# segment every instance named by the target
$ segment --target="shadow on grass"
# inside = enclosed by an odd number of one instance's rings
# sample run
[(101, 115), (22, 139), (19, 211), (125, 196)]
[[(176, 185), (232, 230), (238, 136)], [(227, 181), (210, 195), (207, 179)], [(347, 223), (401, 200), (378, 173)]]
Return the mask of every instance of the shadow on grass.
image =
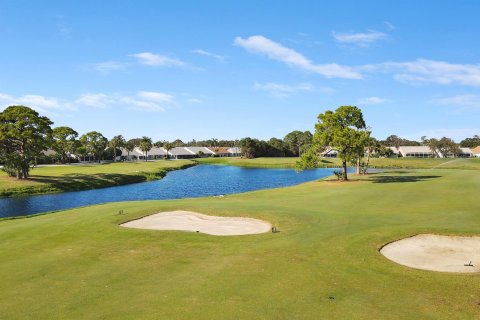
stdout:
[(432, 175), (426, 176), (388, 176), (382, 175), (384, 176), (375, 176), (368, 179), (374, 183), (396, 183), (413, 182), (417, 182), (429, 180), (437, 178), (440, 178), (441, 176)]
[(69, 191), (78, 190), (93, 189), (111, 186), (140, 182), (147, 180), (145, 175), (108, 174), (83, 175), (70, 174), (59, 177), (57, 176), (32, 176), (30, 180), (50, 185), (61, 191)]

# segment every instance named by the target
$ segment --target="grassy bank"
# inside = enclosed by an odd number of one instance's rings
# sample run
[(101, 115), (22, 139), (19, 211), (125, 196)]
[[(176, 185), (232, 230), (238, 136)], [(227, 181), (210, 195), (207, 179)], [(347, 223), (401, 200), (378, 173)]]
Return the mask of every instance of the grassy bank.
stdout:
[[(459, 234), (480, 234), (480, 205), (478, 201), (480, 172), (472, 170), (447, 170), (433, 169), (370, 175), (348, 183), (319, 181), (288, 188), (267, 190), (215, 198), (115, 203), (94, 206), (23, 219), (0, 221), (0, 308), (3, 319), (471, 319), (478, 318), (480, 310), (480, 277), (476, 275), (439, 273), (412, 269), (391, 262), (377, 252), (382, 245), (393, 240), (420, 233)], [(152, 213), (171, 209), (182, 209), (217, 215), (254, 217), (267, 220), (279, 227), (280, 233), (230, 237), (217, 237), (194, 233), (151, 231), (121, 228), (120, 223)]]
[[(370, 168), (412, 169), (430, 169), (434, 168), (447, 169), (480, 169), (480, 159), (450, 159), (452, 158), (440, 159), (431, 158), (426, 159), (404, 158), (370, 158)], [(274, 168), (293, 168), (295, 163), (298, 158), (291, 158), (257, 158), (253, 159), (231, 158), (209, 158), (197, 159), (198, 162), (207, 164), (230, 165), (245, 167)], [(340, 159), (334, 158), (323, 158), (320, 164), (320, 167), (330, 168), (337, 167), (341, 165)]]
[(180, 161), (173, 161), (127, 162), (103, 164), (76, 165), (64, 166), (49, 166), (39, 167), (32, 170), (30, 178), (26, 180), (19, 180), (9, 177), (3, 172), (0, 173), (0, 196), (11, 196), (50, 193), (91, 189), (134, 183), (162, 178), (168, 171), (187, 167), (195, 164), (194, 162), (186, 160)]

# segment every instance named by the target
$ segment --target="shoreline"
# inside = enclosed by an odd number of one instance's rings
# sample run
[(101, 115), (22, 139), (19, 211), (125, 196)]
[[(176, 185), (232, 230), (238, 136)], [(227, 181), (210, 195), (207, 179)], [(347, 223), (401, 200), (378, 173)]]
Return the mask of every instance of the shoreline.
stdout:
[[(138, 174), (103, 174), (83, 175), (83, 177), (94, 177), (97, 184), (90, 185), (90, 187), (83, 187), (76, 184), (73, 177), (71, 182), (67, 183), (62, 186), (49, 184), (45, 185), (20, 187), (5, 189), (0, 191), (0, 199), (5, 198), (11, 198), (27, 196), (53, 194), (57, 193), (81, 191), (99, 189), (145, 182), (149, 181), (160, 180), (165, 177), (168, 172), (186, 169), (201, 164), (195, 161), (176, 167), (166, 168), (162, 168), (156, 171), (146, 172), (138, 172)], [(102, 177), (109, 177), (114, 176), (113, 180), (107, 180)]]

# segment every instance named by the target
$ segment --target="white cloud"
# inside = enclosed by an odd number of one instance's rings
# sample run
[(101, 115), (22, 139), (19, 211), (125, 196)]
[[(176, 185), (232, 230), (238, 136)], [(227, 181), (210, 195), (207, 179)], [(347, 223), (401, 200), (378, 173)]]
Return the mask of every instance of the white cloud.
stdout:
[(53, 110), (77, 110), (82, 107), (105, 108), (113, 105), (128, 107), (138, 110), (158, 112), (164, 111), (166, 107), (174, 106), (177, 104), (173, 95), (161, 92), (147, 91), (140, 91), (133, 95), (108, 94), (102, 93), (87, 93), (80, 95), (77, 99), (69, 100), (60, 100), (56, 98), (45, 97), (38, 95), (25, 95), (18, 97), (14, 97), (8, 94), (0, 93), (0, 107), (4, 108), (11, 105), (23, 105), (28, 106), (42, 113), (49, 113)]
[(104, 73), (108, 73), (112, 71), (114, 71), (121, 70), (125, 68), (125, 64), (120, 63), (113, 61), (104, 61), (106, 62), (101, 62), (92, 64), (93, 69), (100, 72)]
[(152, 66), (175, 67), (184, 67), (188, 65), (186, 63), (178, 59), (170, 57), (166, 55), (160, 55), (154, 54), (150, 52), (144, 52), (140, 53), (129, 55), (135, 58), (142, 64)]
[(160, 112), (165, 110), (166, 109), (157, 103), (150, 101), (146, 101), (126, 96), (128, 97), (121, 97), (119, 101), (122, 103), (132, 107), (135, 109), (145, 111), (156, 112)]
[(114, 98), (102, 93), (88, 93), (86, 94), (82, 94), (76, 101), (75, 99), (75, 104), (91, 107), (103, 108), (106, 107), (111, 104), (115, 103), (115, 99)]
[(396, 26), (390, 22), (388, 21), (384, 21), (384, 23), (387, 27), (389, 30), (395, 30), (396, 28)]
[(313, 91), (314, 87), (309, 83), (303, 83), (295, 85), (288, 85), (270, 82), (262, 84), (260, 83), (255, 83), (254, 87), (255, 89), (265, 91), (276, 97), (286, 97), (299, 92), (306, 92)]
[(366, 33), (340, 33), (332, 32), (332, 36), (334, 37), (336, 41), (342, 43), (353, 44), (361, 46), (367, 46), (372, 43), (384, 39), (388, 36), (384, 33), (375, 31), (370, 31)]
[(339, 65), (335, 63), (327, 64), (315, 64), (306, 57), (292, 49), (288, 48), (261, 35), (257, 35), (244, 39), (240, 37), (235, 37), (234, 44), (242, 47), (248, 51), (253, 53), (265, 55), (271, 59), (287, 64), (288, 66), (315, 73), (320, 74), (328, 78), (362, 79), (362, 75), (356, 71), (349, 67)]
[(480, 86), (480, 65), (464, 64), (455, 64), (441, 61), (422, 59), (416, 59), (418, 60), (406, 62), (389, 62), (371, 65), (365, 65), (358, 68), (360, 70), (374, 72), (392, 73), (395, 80), (406, 83), (411, 83), (415, 84), (422, 83), (432, 83), (445, 85), (452, 84), (472, 86)]
[(196, 49), (192, 51), (194, 53), (205, 56), (213, 58), (218, 61), (220, 62), (224, 62), (225, 58), (225, 57), (220, 55), (214, 54), (210, 52), (200, 49)]
[(142, 99), (159, 103), (171, 103), (173, 100), (173, 96), (165, 93), (159, 92), (145, 91), (141, 91), (136, 95)]
[(448, 97), (436, 100), (435, 102), (442, 105), (460, 106), (465, 107), (480, 107), (480, 97), (479, 95), (471, 94), (466, 94), (464, 95), (458, 95), (450, 97)]
[(357, 101), (357, 104), (362, 105), (376, 105), (383, 104), (390, 101), (388, 99), (380, 98), (381, 97), (371, 96), (373, 97), (362, 98)]
[(3, 108), (12, 105), (23, 105), (28, 106), (40, 112), (47, 112), (53, 109), (60, 109), (63, 107), (67, 108), (69, 106), (66, 104), (60, 104), (57, 98), (50, 97), (46, 97), (41, 95), (34, 95), (30, 94), (17, 97), (2, 93), (0, 93), (0, 104)]
[(190, 98), (186, 100), (188, 102), (186, 103), (195, 104), (199, 104), (203, 103), (203, 100), (196, 98)]

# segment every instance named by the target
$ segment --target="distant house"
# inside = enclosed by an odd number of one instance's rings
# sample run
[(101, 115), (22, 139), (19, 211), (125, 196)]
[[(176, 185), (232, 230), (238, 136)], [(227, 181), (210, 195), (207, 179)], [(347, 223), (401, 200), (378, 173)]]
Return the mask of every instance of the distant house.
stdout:
[(480, 159), (480, 146), (478, 146), (476, 147), (471, 149), (472, 154), (476, 157), (479, 157)]
[(471, 150), (472, 149), (466, 148), (459, 148), (460, 150), (460, 152), (456, 154), (450, 154), (452, 153), (446, 154), (442, 154), (439, 152), (440, 157), (445, 158), (469, 158), (474, 157), (474, 155)]
[(126, 161), (139, 160), (141, 156), (142, 157), (144, 156), (142, 151), (137, 148), (133, 148), (135, 149), (130, 152), (127, 152), (127, 150), (123, 148), (121, 148), (122, 153), (120, 157), (117, 157), (117, 160), (128, 160)]
[(199, 157), (209, 157), (215, 155), (215, 154), (210, 148), (204, 147), (186, 147), (184, 148), (193, 153)]
[[(147, 160), (155, 160), (162, 159), (166, 158), (167, 153), (165, 149), (156, 147), (153, 147), (147, 154)], [(137, 150), (141, 152), (142, 152), (142, 155), (138, 158), (145, 161), (145, 157), (143, 153), (139, 148), (134, 148)]]
[(401, 146), (398, 148), (398, 152), (402, 157), (413, 158), (431, 158), (439, 156), (437, 152), (433, 152), (428, 146)]
[(229, 151), (232, 157), (237, 157), (242, 156), (242, 152), (240, 148), (238, 147), (230, 147), (232, 148), (228, 148), (228, 153)]
[(209, 150), (213, 152), (216, 156), (221, 157), (238, 157), (242, 155), (241, 149), (237, 147), (208, 147)]
[(338, 156), (338, 151), (332, 148), (328, 147), (327, 149), (320, 153), (320, 156), (326, 158), (337, 158)]
[(170, 158), (175, 159), (185, 159), (196, 158), (197, 156), (197, 154), (192, 151), (191, 151), (185, 147), (176, 147), (168, 151), (168, 154)]
[(229, 153), (229, 148), (227, 147), (208, 147), (209, 150), (213, 152), (216, 156), (221, 157), (231, 157), (232, 155), (230, 151)]

